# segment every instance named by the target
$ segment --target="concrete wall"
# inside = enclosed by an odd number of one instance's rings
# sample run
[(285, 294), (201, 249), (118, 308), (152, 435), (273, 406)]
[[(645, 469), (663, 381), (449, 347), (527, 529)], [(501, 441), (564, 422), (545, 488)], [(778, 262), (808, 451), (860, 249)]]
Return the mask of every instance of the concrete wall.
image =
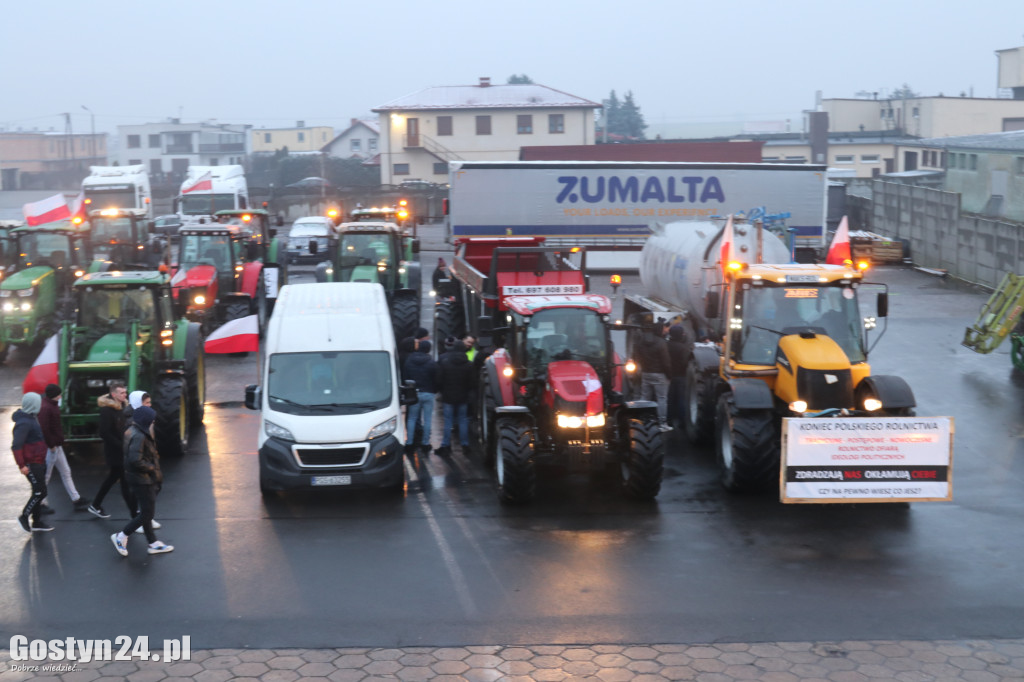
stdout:
[(910, 241), (911, 258), (916, 265), (945, 270), (954, 277), (995, 288), (1006, 272), (1024, 273), (1024, 224), (993, 220), (962, 213), (959, 193), (886, 182), (876, 181), (873, 187), (873, 207), (870, 230), (887, 236)]

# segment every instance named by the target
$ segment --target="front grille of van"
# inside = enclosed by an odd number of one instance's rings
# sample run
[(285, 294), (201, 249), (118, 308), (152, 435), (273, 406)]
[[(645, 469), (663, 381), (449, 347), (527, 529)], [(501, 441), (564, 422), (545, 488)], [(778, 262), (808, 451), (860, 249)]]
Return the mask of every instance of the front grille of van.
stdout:
[(301, 466), (331, 467), (348, 467), (357, 466), (362, 463), (367, 449), (365, 445), (352, 447), (306, 448), (300, 447), (295, 450), (298, 459)]

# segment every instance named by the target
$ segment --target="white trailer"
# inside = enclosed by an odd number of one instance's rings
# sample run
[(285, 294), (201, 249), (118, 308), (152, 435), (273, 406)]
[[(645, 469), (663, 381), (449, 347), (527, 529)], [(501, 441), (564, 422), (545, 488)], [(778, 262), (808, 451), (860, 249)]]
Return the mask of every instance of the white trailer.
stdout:
[(132, 209), (144, 211), (146, 217), (152, 218), (151, 190), (149, 176), (143, 164), (126, 166), (90, 166), (90, 175), (83, 179), (82, 190), (87, 211), (107, 209)]
[(190, 166), (175, 202), (174, 212), (180, 217), (183, 226), (192, 226), (203, 223), (213, 222), (213, 216), (220, 210), (242, 210), (250, 208), (244, 168), (240, 165), (224, 165), (222, 166)]
[(696, 220), (761, 209), (768, 215), (785, 215), (785, 226), (794, 233), (796, 247), (821, 255), (826, 245), (827, 181), (825, 166), (800, 164), (541, 161), (533, 162), (454, 162), (450, 164), (449, 237), (544, 236), (549, 240), (587, 246), (592, 261), (603, 250), (639, 250), (651, 232), (652, 223)]

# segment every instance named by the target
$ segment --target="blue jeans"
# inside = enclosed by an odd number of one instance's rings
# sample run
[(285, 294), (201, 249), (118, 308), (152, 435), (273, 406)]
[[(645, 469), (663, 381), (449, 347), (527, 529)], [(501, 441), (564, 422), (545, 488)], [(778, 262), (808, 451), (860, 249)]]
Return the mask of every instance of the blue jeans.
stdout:
[(426, 446), (430, 445), (432, 416), (434, 404), (435, 394), (423, 391), (417, 391), (418, 401), (417, 403), (408, 407), (407, 414), (407, 424), (406, 445), (412, 445), (414, 438), (416, 425), (422, 413), (423, 422), (422, 445)]
[(464, 446), (469, 445), (468, 428), (468, 404), (464, 403), (457, 404), (443, 403), (444, 430), (441, 447), (450, 447), (451, 443), (451, 435), (454, 419), (458, 420), (460, 443)]

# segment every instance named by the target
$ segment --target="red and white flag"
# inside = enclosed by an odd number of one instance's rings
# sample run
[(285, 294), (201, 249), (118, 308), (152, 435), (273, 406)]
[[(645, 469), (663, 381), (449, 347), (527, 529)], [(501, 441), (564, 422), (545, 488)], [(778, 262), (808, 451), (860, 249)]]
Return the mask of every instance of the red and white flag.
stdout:
[(722, 236), (720, 254), (721, 268), (726, 272), (729, 268), (729, 263), (734, 260), (734, 238), (733, 219), (731, 215), (728, 218), (727, 223)]
[(238, 353), (259, 351), (259, 327), (257, 314), (229, 321), (209, 335), (204, 345), (206, 353)]
[(197, 191), (212, 191), (212, 171), (208, 171), (195, 180), (193, 184), (186, 188), (182, 189), (181, 193), (185, 194)]
[(58, 384), (58, 338), (56, 334), (47, 340), (40, 354), (34, 362), (23, 382), (23, 392), (32, 392), (43, 394), (48, 384)]
[(848, 224), (848, 219), (844, 215), (835, 233), (827, 254), (826, 260), (826, 264), (837, 265), (845, 265), (849, 266), (853, 264)]
[(63, 194), (56, 194), (45, 199), (23, 205), (23, 211), (27, 224), (31, 226), (57, 221), (70, 218), (71, 212)]
[(71, 202), (70, 209), (71, 218), (73, 221), (77, 218), (79, 223), (83, 222), (86, 218), (86, 206), (84, 192), (80, 192), (76, 198)]

